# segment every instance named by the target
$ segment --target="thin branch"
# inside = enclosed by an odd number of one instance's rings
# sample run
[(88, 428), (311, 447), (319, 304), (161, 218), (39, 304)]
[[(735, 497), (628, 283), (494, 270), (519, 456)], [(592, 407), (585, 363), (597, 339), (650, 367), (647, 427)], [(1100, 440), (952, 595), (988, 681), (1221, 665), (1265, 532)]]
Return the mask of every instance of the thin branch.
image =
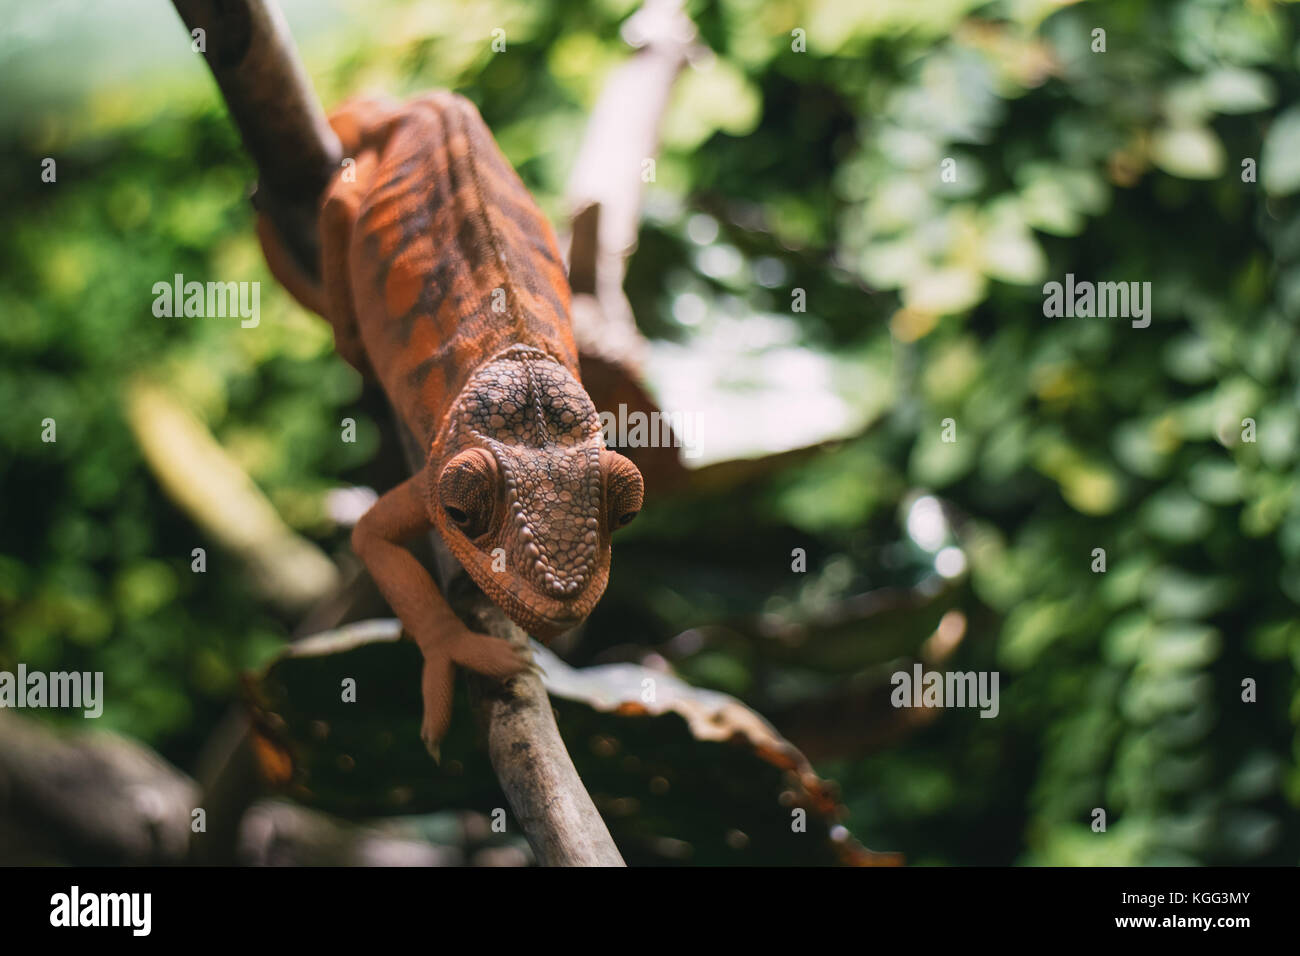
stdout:
[(316, 227), (320, 197), (341, 160), (342, 148), (326, 118), (296, 51), (283, 15), (274, 0), (172, 0), (188, 29), (203, 31), (204, 54), (245, 145), (259, 172), (259, 184), (253, 202), (270, 217), (302, 268), (314, 277), (319, 271), (319, 245)]
[[(625, 865), (604, 821), (585, 788), (560, 735), (547, 691), (537, 673), (527, 672), (508, 681), (498, 682), (471, 675), (470, 688), (476, 714), (486, 733), (489, 757), (502, 787), (538, 861), (551, 866), (621, 866)], [(527, 636), (507, 619), (504, 613), (480, 595), (473, 605), (471, 623), (480, 631), (527, 644)]]
[[(282, 800), (264, 800), (254, 804), (244, 816), (239, 833), (238, 862), (250, 865), (275, 866), (457, 866), (466, 864), (466, 848), (452, 845), (436, 845), (423, 836), (416, 827), (397, 819), (358, 825)], [(520, 851), (517, 857), (526, 862), (526, 856)]]
[(226, 452), (205, 425), (167, 391), (142, 378), (131, 381), (127, 393), (127, 419), (144, 458), (163, 491), (205, 534), (238, 560), (257, 594), (289, 613), (300, 612), (339, 588), (340, 578), (337, 567), (319, 546), (291, 529), (241, 466)]
[(703, 49), (696, 44), (696, 28), (682, 8), (681, 0), (649, 0), (624, 24), (623, 37), (638, 51), (609, 76), (590, 118), (567, 188), (567, 204), (571, 210), (570, 281), (574, 295), (575, 334), (583, 352), (635, 369), (639, 366), (645, 348), (623, 288), (627, 259), (635, 249), (639, 229), (641, 196), (649, 166), (657, 155), (660, 127), (677, 74), (691, 57)]
[[(356, 824), (279, 800), (250, 801), (222, 822), (209, 794), (200, 797), (194, 782), (142, 743), (99, 730), (64, 735), (36, 720), (0, 710), (0, 865), (179, 865), (184, 863), (318, 866), (355, 865), (403, 866), (412, 865), (451, 866), (479, 862), (513, 865), (517, 857), (500, 850), (475, 851), (470, 835), (449, 845), (432, 844), (417, 828), (395, 818)], [(229, 852), (215, 857), (202, 851), (212, 839), (230, 843)], [(194, 810), (203, 809), (205, 827), (194, 833)], [(227, 836), (215, 833), (227, 826), (234, 831)]]
[(195, 783), (142, 744), (107, 732), (92, 732), (65, 738), (36, 721), (0, 710), (0, 858), (12, 863), (28, 858), (37, 862), (53, 860), (106, 865), (178, 864), (186, 859), (191, 831), (191, 813), (199, 804)]

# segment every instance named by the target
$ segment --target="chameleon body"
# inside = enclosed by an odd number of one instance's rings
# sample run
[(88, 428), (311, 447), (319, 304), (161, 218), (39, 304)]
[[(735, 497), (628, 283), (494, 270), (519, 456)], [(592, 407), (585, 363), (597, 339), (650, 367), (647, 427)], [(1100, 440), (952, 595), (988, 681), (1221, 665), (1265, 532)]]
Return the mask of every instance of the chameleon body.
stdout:
[(323, 197), (320, 216), (321, 280), (313, 283), (294, 264), (266, 217), (259, 219), (259, 234), (273, 272), (301, 302), (331, 320), (338, 352), (363, 373), (375, 376), (428, 457), (414, 477), (383, 495), (354, 528), (352, 545), (424, 655), (422, 736), (433, 752), (450, 719), (454, 665), (503, 679), (527, 666), (507, 641), (469, 631), (453, 613), (421, 564), (399, 543), (434, 528), (480, 588), (522, 628), (543, 640), (569, 629), (588, 615), (606, 588), (610, 563), (610, 534), (640, 511), (643, 479), (631, 461), (604, 447), (596, 409), (581, 384), (570, 320), (570, 291), (552, 231), (471, 103), (445, 91), (400, 104), (378, 99), (354, 99), (329, 117), (348, 158)]

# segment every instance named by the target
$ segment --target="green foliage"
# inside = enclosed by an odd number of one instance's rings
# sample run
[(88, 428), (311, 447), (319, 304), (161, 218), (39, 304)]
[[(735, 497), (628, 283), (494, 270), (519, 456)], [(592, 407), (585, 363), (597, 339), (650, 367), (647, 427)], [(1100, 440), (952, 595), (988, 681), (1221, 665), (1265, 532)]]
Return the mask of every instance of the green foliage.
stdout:
[[(1052, 14), (1030, 3), (936, 13), (930, 30), (888, 4), (836, 37), (815, 29), (819, 7), (771, 9), (746, 30), (709, 35), (718, 54), (738, 60), (764, 95), (763, 120), (747, 138), (714, 137), (695, 166), (693, 201), (722, 212), (722, 239), (781, 258), (808, 293), (805, 342), (832, 341), (841, 349), (893, 340), (895, 387), (889, 411), (867, 435), (781, 479), (782, 493), (732, 517), (709, 517), (714, 548), (692, 560), (744, 565), (743, 525), (781, 517), (818, 538), (823, 562), (848, 559), (855, 588), (899, 582), (899, 569), (872, 569), (859, 532), (899, 507), (909, 487), (938, 494), (957, 516), (957, 536), (970, 561), (969, 634), (950, 667), (1002, 669), (1002, 719), (950, 713), (935, 729), (864, 760), (837, 762), (857, 832), (870, 846), (903, 846), (915, 861), (1067, 863), (1295, 862), (1300, 840), (1292, 821), (1299, 795), (1295, 618), (1300, 492), (1295, 480), (1298, 256), (1293, 137), (1295, 19), (1290, 9), (1198, 2), (1085, 5)], [(1151, 282), (1154, 321), (1142, 330), (1121, 319), (1045, 319), (1041, 284), (1069, 274), (1082, 279)], [(631, 270), (639, 316), (650, 312), (658, 263), (638, 257)], [(809, 55), (793, 55), (775, 38), (799, 25), (808, 29)], [(869, 284), (874, 294), (843, 301), (838, 266)], [(1107, 809), (1107, 833), (1090, 832), (1091, 808)], [(1241, 702), (1243, 679), (1259, 683), (1259, 703)], [(1242, 181), (1246, 158), (1258, 161), (1259, 183)], [(1094, 548), (1106, 549), (1107, 572), (1092, 572)], [(1091, 52), (1095, 27), (1106, 29), (1106, 52)], [(954, 419), (958, 441), (941, 441), (942, 420)], [(1256, 420), (1258, 441), (1242, 441), (1244, 418)], [(955, 159), (956, 182), (940, 177), (944, 159)], [(868, 623), (862, 641), (889, 640)]]

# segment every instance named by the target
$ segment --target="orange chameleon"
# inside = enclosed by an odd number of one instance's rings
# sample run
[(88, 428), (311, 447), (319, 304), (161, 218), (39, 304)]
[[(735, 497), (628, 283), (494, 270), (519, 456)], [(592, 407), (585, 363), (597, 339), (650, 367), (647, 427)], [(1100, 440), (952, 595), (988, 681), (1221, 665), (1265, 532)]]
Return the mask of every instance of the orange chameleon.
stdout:
[(452, 611), (423, 566), (399, 543), (434, 529), (484, 593), (524, 630), (546, 641), (588, 616), (606, 588), (611, 558), (611, 532), (633, 520), (643, 504), (643, 477), (630, 460), (604, 447), (597, 411), (579, 379), (578, 354), (571, 328), (569, 286), (551, 229), (470, 101), (441, 91), (402, 104), (376, 99), (357, 99), (338, 108), (329, 119), (354, 167), (336, 172), (322, 200), (319, 220), (322, 280), (317, 284), (299, 269), (264, 214), (257, 228), (271, 270), (299, 302), (331, 321), (338, 352), (362, 373), (375, 377), (428, 456), (422, 470), (382, 496), (353, 529), (352, 545), (424, 656), (422, 738), (434, 754), (450, 722), (454, 664), (491, 677), (505, 678), (528, 667), (506, 640), (471, 632)]

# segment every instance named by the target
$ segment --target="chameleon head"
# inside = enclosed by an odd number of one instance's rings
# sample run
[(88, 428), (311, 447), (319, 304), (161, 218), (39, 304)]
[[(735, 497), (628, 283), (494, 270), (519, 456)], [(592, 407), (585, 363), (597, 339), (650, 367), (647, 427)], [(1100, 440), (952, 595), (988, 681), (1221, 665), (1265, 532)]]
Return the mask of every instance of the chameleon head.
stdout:
[(576, 625), (591, 612), (607, 585), (612, 531), (629, 523), (641, 509), (644, 485), (638, 469), (626, 458), (604, 447), (597, 411), (581, 385), (564, 366), (536, 348), (515, 345), (478, 370), (466, 385), (433, 447), (427, 500), (431, 519), (450, 549), (479, 587), (523, 629), (544, 640)]

